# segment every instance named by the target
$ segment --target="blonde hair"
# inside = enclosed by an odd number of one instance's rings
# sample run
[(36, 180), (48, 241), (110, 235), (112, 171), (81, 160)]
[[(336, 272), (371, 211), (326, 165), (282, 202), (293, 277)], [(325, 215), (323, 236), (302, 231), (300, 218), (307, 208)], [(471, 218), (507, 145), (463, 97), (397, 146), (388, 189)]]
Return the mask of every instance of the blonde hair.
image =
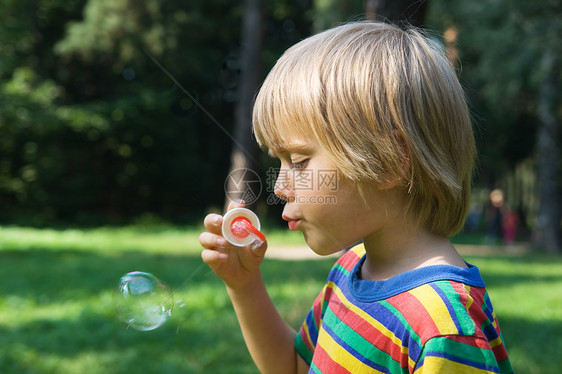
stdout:
[(268, 75), (256, 98), (253, 115), (254, 131), (259, 144), (267, 148), (282, 148), (287, 136), (304, 139), (312, 137), (326, 150), (341, 173), (346, 177), (359, 183), (400, 181), (408, 192), (407, 211), (429, 230), (440, 235), (451, 236), (462, 228), (468, 208), (471, 179), (475, 155), (475, 142), (469, 113), (462, 88), (453, 69), (438, 44), (425, 37), (416, 30), (402, 30), (389, 24), (364, 22), (348, 24), (331, 29), (304, 40), (287, 50)]

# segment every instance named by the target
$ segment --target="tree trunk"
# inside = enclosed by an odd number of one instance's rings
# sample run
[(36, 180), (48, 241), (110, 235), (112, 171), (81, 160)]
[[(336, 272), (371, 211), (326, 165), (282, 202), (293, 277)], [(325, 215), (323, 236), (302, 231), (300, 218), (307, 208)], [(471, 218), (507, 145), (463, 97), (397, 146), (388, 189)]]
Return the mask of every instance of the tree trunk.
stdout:
[(534, 235), (537, 245), (544, 248), (550, 253), (561, 253), (561, 222), (562, 214), (559, 183), (560, 179), (560, 172), (558, 167), (559, 153), (557, 145), (558, 136), (557, 121), (555, 110), (557, 87), (556, 83), (558, 62), (552, 49), (547, 49), (542, 58), (542, 67), (545, 73), (539, 92), (537, 113), (539, 118), (539, 125), (537, 137), (537, 154), (540, 202), (536, 228)]
[(263, 31), (263, 14), (260, 0), (246, 0), (245, 5), (241, 45), (240, 68), (240, 81), (235, 116), (234, 140), (231, 155), (231, 168), (225, 184), (225, 211), (231, 201), (235, 199), (245, 200), (248, 207), (252, 208), (259, 196), (261, 185), (256, 169), (257, 165), (257, 144), (253, 141), (251, 133), (252, 105), (254, 96), (258, 89), (261, 76), (261, 67), (260, 56), (262, 47)]
[(389, 21), (400, 26), (404, 26), (411, 25), (417, 27), (421, 27), (423, 26), (427, 9), (428, 0), (366, 0), (365, 6), (366, 12), (366, 18), (370, 20)]

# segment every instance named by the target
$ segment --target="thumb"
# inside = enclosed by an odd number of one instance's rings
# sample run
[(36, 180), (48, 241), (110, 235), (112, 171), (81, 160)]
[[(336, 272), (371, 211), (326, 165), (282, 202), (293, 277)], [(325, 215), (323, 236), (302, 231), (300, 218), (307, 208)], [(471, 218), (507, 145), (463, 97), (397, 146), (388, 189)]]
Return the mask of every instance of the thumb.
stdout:
[(256, 239), (249, 246), (249, 248), (254, 255), (258, 257), (264, 257), (268, 246), (267, 240), (263, 241)]

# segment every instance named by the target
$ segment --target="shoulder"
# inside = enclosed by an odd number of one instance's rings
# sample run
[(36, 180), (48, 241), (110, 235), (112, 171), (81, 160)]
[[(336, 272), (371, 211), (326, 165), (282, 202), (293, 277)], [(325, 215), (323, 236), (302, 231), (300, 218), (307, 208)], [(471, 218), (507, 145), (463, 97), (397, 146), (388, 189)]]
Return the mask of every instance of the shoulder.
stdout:
[(485, 339), (479, 337), (469, 336), (459, 336), (455, 335), (448, 336), (436, 337), (428, 341), (425, 345), (422, 353), (416, 363), (415, 369), (414, 373), (458, 372), (483, 373), (497, 372), (506, 373), (514, 373), (507, 356), (499, 358), (491, 348), (489, 342)]
[(400, 314), (409, 328), (418, 336), (421, 344), (425, 344), (428, 340), (438, 336), (455, 335), (475, 336), (484, 338), (484, 334), (479, 330), (479, 325), (489, 318), (481, 309), (485, 301), (485, 289), (480, 287), (473, 287), (459, 282), (448, 280), (442, 280), (425, 284), (394, 296), (385, 301)]

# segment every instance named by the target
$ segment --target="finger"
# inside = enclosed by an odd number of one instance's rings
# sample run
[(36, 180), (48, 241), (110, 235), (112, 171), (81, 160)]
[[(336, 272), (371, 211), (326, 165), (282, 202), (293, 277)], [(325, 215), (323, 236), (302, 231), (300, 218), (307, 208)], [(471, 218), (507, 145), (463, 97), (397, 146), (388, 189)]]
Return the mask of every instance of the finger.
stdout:
[(215, 234), (220, 234), (221, 232), (221, 228), (223, 220), (222, 216), (218, 214), (209, 214), (205, 217), (204, 221), (204, 225), (207, 230)]
[(209, 249), (204, 249), (201, 253), (201, 258), (212, 270), (216, 270), (221, 264), (225, 263), (228, 259), (228, 254), (213, 250)]
[(227, 210), (230, 210), (236, 208), (244, 208), (245, 206), (245, 201), (243, 200), (231, 200), (231, 201), (228, 206)]
[(225, 238), (220, 235), (215, 234), (208, 232), (202, 232), (199, 237), (199, 241), (202, 247), (207, 249), (218, 250), (224, 251), (226, 247), (227, 242)]
[(257, 240), (256, 240), (248, 246), (253, 255), (257, 257), (264, 257), (268, 246), (267, 241), (262, 242), (263, 241)]

